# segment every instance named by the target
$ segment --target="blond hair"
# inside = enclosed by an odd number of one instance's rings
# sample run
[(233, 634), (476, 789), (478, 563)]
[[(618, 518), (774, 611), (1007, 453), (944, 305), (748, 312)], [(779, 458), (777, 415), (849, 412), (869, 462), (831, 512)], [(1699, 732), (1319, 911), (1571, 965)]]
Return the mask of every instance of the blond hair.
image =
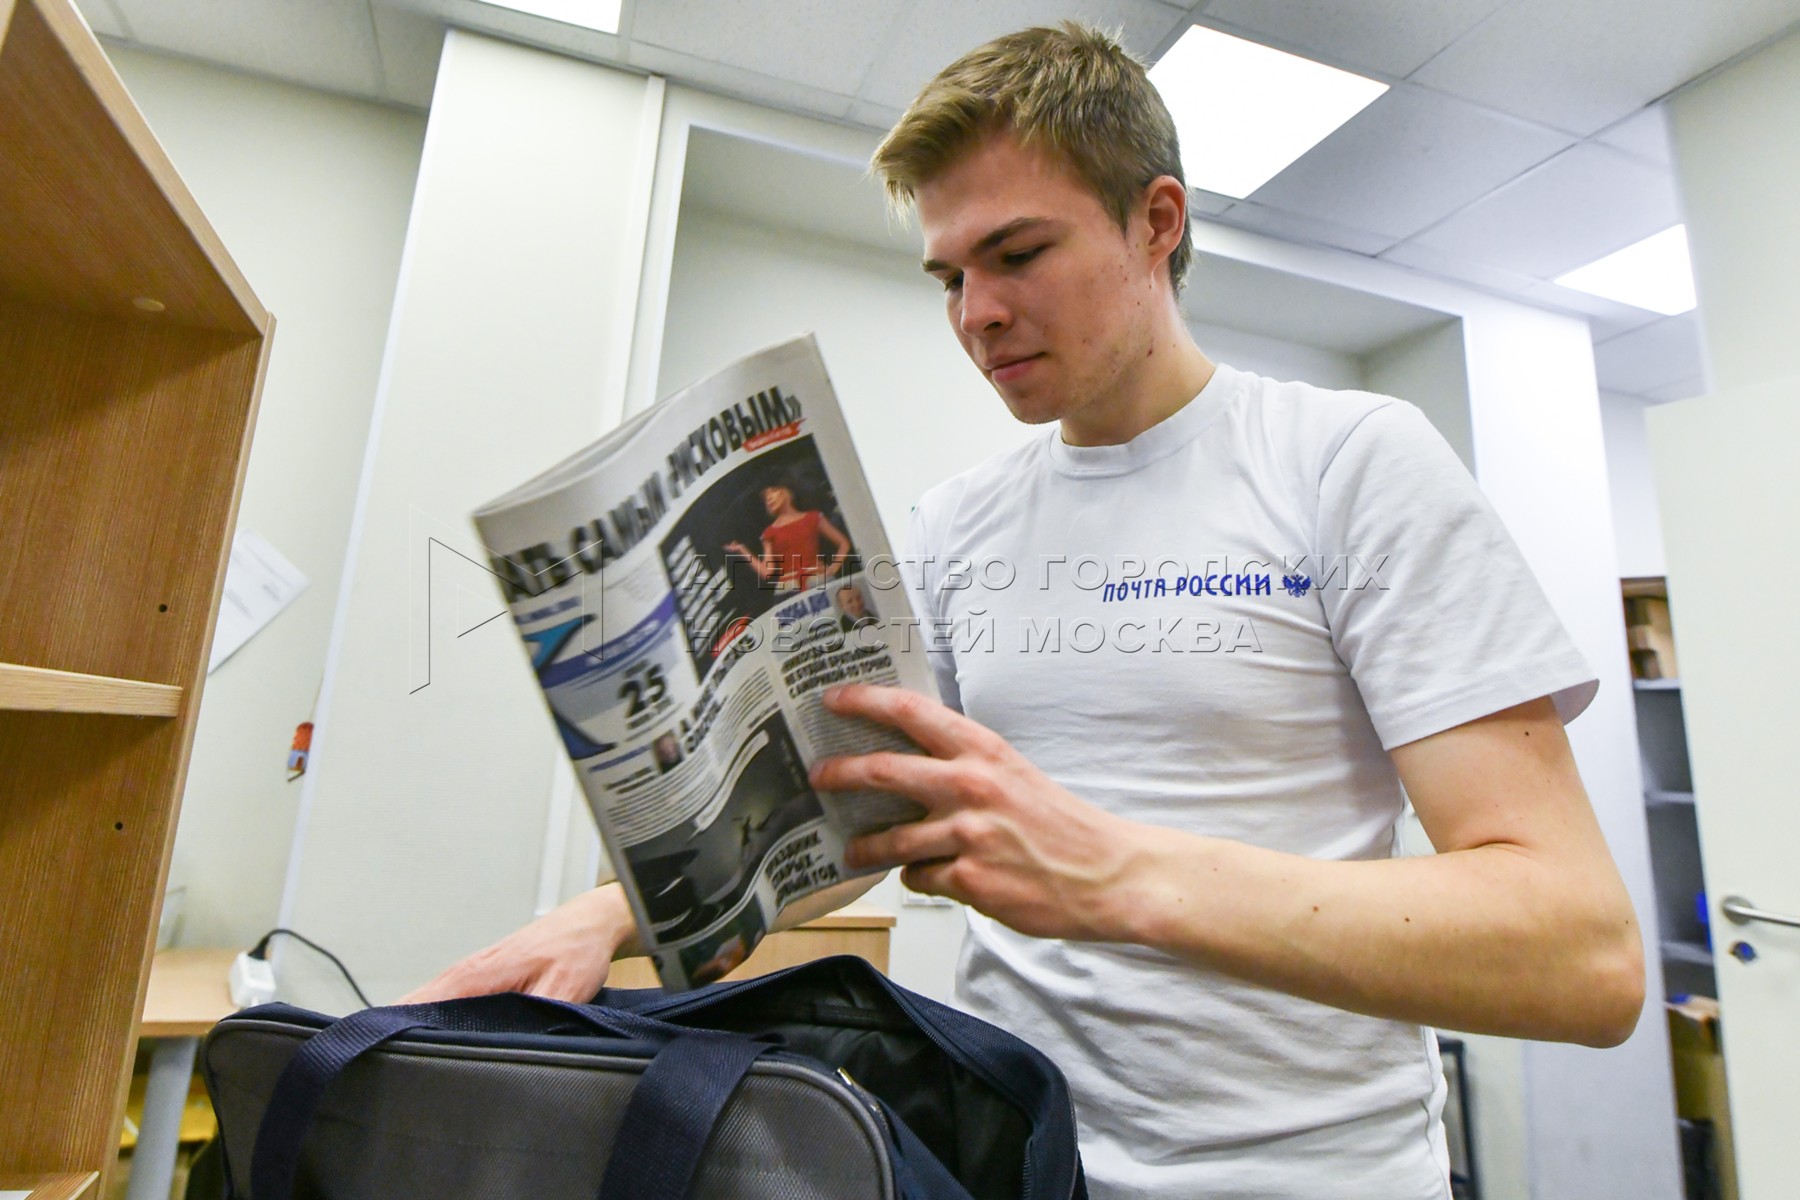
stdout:
[[(1026, 147), (1042, 147), (1063, 158), (1124, 229), (1145, 188), (1159, 176), (1171, 176), (1185, 184), (1174, 122), (1141, 62), (1105, 31), (1069, 20), (1055, 28), (1037, 27), (1002, 36), (962, 56), (929, 82), (877, 148), (871, 165), (896, 207), (910, 206), (920, 189), (985, 137), (1004, 130)], [(1179, 293), (1192, 257), (1192, 234), (1184, 221), (1183, 237), (1168, 259), (1173, 290)]]

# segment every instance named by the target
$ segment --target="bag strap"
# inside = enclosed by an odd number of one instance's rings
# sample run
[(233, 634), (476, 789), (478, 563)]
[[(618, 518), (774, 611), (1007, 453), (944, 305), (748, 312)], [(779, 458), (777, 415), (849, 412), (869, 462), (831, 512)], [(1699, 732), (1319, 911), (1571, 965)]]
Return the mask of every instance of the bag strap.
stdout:
[(261, 1200), (291, 1200), (302, 1145), (327, 1085), (354, 1059), (375, 1046), (410, 1029), (437, 1027), (429, 1018), (400, 1007), (363, 1010), (312, 1035), (296, 1052), (279, 1076), (259, 1124), (251, 1165), (251, 1194)]
[(687, 1200), (706, 1146), (722, 1112), (758, 1057), (775, 1047), (774, 1043), (707, 1031), (695, 1031), (666, 1044), (651, 1061), (636, 1086), (613, 1139), (613, 1148), (599, 1193), (599, 1200)]
[(905, 1122), (883, 1101), (881, 1106), (895, 1148), (894, 1165), (899, 1200), (972, 1200), (969, 1193)]
[(251, 1192), (259, 1200), (291, 1200), (304, 1141), (328, 1086), (358, 1057), (386, 1041), (412, 1030), (470, 1030), (503, 1031), (517, 1027), (521, 1010), (546, 1009), (565, 1014), (603, 1033), (668, 1043), (689, 1031), (647, 1016), (514, 993), (438, 1003), (365, 1009), (343, 1018), (311, 1035), (292, 1057), (278, 1077), (259, 1125), (251, 1162)]

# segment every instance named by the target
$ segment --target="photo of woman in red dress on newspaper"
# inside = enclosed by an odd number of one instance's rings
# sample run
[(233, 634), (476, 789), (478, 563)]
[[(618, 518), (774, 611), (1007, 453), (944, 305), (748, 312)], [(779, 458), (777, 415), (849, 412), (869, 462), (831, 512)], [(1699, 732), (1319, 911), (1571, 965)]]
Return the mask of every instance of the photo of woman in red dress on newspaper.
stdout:
[[(802, 510), (796, 505), (792, 489), (783, 484), (770, 484), (760, 492), (771, 523), (761, 532), (762, 554), (755, 553), (738, 540), (725, 543), (724, 550), (744, 558), (762, 581), (780, 591), (802, 591), (842, 572), (851, 547), (850, 539), (819, 510)], [(825, 560), (827, 543), (831, 547), (829, 561)]]

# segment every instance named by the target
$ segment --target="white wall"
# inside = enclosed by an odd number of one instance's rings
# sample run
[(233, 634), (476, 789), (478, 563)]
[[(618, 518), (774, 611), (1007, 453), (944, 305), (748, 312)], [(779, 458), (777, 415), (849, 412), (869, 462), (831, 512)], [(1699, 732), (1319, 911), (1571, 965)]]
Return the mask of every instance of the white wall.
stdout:
[[(464, 954), (524, 924), (533, 914), (553, 778), (569, 770), (510, 622), (497, 620), (463, 639), (456, 635), (501, 608), (491, 576), (457, 554), (482, 557), (466, 515), (616, 424), (624, 396), (624, 348), (630, 339), (661, 93), (656, 81), (472, 35), (450, 33), (438, 75), (337, 621), (285, 907), (287, 919), (343, 956), (377, 1001), (391, 998)], [(349, 999), (306, 955), (284, 959), (283, 992), (316, 1007), (345, 1007)]]
[(1418, 406), (1472, 472), (1475, 464), (1467, 363), (1464, 351), (1464, 332), (1458, 320), (1447, 320), (1440, 325), (1383, 346), (1363, 357), (1364, 388), (1371, 391), (1400, 398)]
[(179, 941), (187, 945), (246, 946), (275, 923), (300, 787), (287, 782), (286, 753), (296, 725), (311, 717), (317, 696), (425, 124), (413, 113), (231, 73), (190, 62), (109, 47), (109, 54), (139, 106), (277, 325), (240, 508), (239, 525), (263, 534), (311, 579), (311, 588), (209, 679), (204, 694), (174, 851), (170, 881), (187, 889)]
[(1600, 403), (1617, 553), (1622, 577), (1661, 576), (1666, 573), (1660, 517), (1651, 464), (1646, 417), (1648, 403), (1631, 396), (1601, 391)]
[(1669, 104), (1676, 174), (1683, 197), (1712, 386), (1719, 391), (1800, 373), (1800, 245), (1800, 112), (1800, 33), (1794, 33), (1698, 86), (1677, 95)]
[(1366, 386), (1363, 362), (1353, 355), (1190, 319), (1186, 323), (1201, 350), (1215, 361), (1275, 379), (1307, 382), (1323, 387), (1357, 390)]

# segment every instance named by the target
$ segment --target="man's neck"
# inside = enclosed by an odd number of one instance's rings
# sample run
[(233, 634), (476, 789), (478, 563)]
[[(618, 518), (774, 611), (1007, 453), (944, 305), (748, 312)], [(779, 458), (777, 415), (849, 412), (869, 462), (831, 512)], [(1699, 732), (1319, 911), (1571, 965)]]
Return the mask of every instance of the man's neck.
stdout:
[(1200, 350), (1182, 324), (1171, 330), (1160, 331), (1140, 369), (1108, 403), (1089, 406), (1061, 420), (1061, 441), (1074, 446), (1118, 445), (1129, 441), (1173, 415), (1194, 398), (1210, 380), (1217, 366)]

